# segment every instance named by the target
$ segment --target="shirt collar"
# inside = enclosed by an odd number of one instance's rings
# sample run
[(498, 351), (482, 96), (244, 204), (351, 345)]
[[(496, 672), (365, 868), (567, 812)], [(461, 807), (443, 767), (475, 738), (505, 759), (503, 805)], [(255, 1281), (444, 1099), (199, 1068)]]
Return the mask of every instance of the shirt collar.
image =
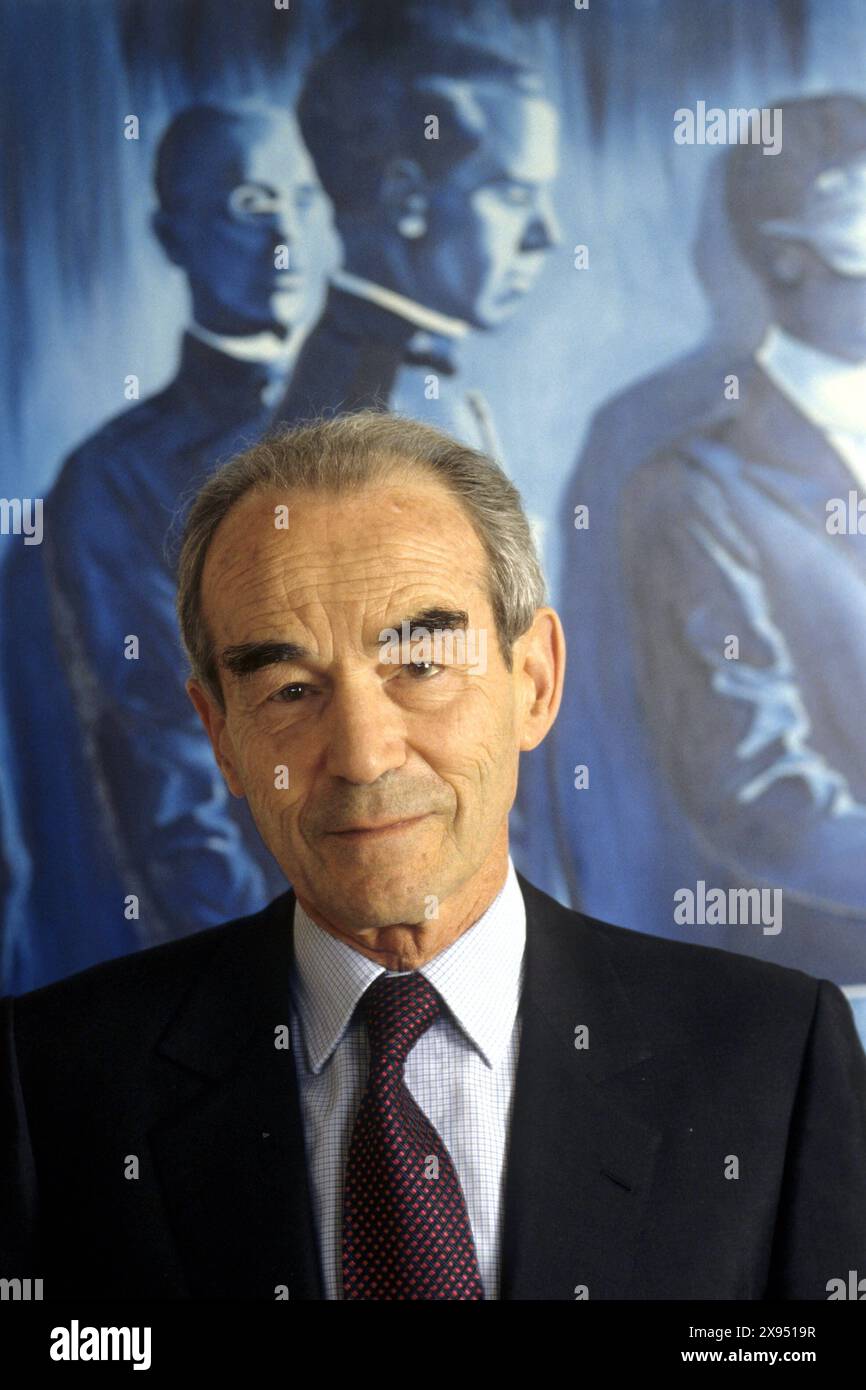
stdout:
[(756, 352), (756, 360), (771, 379), (794, 403), (810, 421), (823, 431), (835, 431), (866, 436), (866, 363), (853, 364), (823, 352), (811, 345), (794, 337), (775, 325), (771, 325)]
[(269, 330), (254, 334), (240, 335), (217, 334), (193, 321), (189, 323), (187, 331), (199, 340), (237, 360), (284, 365), (287, 371), (295, 354), (296, 342), (295, 335), (290, 333), (284, 339)]
[(329, 278), (336, 287), (376, 304), (399, 316), (420, 329), (432, 335), (458, 339), (464, 338), (470, 331), (470, 325), (466, 322), (431, 309), (393, 290), (344, 270), (335, 270)]
[[(503, 888), (477, 921), (452, 943), (419, 970), (439, 993), (458, 1025), (490, 1068), (501, 1058), (510, 1040), (519, 1003), (526, 932), (526, 909), (510, 854)], [(294, 944), (295, 966), (293, 985), (310, 1071), (319, 1073), (347, 1030), (360, 998), (385, 969), (316, 925), (295, 899), (294, 918)]]

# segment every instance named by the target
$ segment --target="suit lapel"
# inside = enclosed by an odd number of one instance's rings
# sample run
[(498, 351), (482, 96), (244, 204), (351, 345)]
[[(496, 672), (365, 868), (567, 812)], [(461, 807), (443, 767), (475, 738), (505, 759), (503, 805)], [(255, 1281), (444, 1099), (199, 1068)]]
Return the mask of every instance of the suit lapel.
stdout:
[[(650, 1060), (651, 1050), (639, 1032), (602, 938), (589, 930), (580, 919), (518, 875), (527, 910), (526, 972), (521, 1006), (522, 1026), (505, 1187), (501, 1299), (573, 1300), (578, 1286), (585, 1286), (590, 1299), (626, 1297), (638, 1231), (661, 1135), (630, 1114), (627, 1105), (612, 1095), (608, 1085), (613, 1077)], [(588, 1027), (588, 1049), (575, 1049), (575, 1028)]]
[(228, 932), (159, 1044), (157, 1065), (170, 1071), (171, 1108), (149, 1134), (170, 1220), (194, 1298), (277, 1298), (276, 1289), (285, 1285), (290, 1300), (321, 1299), (324, 1295), (308, 1178), (300, 1100), (291, 1050), (275, 1047), (276, 1029), (289, 1026), (289, 993), (294, 897), (290, 889), (257, 915)]

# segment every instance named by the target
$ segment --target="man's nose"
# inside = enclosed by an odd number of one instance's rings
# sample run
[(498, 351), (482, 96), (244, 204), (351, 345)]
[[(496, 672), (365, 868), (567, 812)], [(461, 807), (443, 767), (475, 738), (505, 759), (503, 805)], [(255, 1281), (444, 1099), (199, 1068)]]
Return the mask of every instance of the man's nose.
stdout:
[(333, 691), (325, 718), (327, 744), (326, 765), (329, 774), (354, 783), (363, 784), (375, 782), (384, 773), (402, 766), (405, 761), (405, 723), (403, 713), (392, 701), (376, 678), (366, 679), (358, 677)]
[(546, 193), (540, 198), (533, 218), (527, 230), (524, 242), (524, 250), (550, 250), (562, 244), (562, 229), (550, 194)]
[(288, 245), (290, 252), (299, 244), (301, 237), (301, 224), (298, 212), (294, 205), (287, 200), (283, 200), (276, 209), (274, 215), (273, 227), (277, 238), (281, 243)]

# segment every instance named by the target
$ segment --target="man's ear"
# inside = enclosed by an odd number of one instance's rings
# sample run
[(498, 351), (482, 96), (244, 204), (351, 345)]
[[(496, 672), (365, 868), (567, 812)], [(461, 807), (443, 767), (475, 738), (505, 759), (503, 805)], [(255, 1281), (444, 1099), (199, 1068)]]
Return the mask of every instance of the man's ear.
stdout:
[(244, 798), (245, 792), (237, 772), (231, 740), (227, 728), (226, 715), (214, 698), (196, 678), (190, 677), (186, 683), (186, 690), (199, 715), (210, 740), (218, 766), (231, 793), (238, 798)]
[(521, 682), (522, 702), (518, 710), (520, 742), (520, 751), (530, 751), (541, 743), (557, 717), (563, 694), (566, 659), (566, 644), (561, 620), (553, 608), (546, 606), (537, 610), (532, 625), (514, 644), (514, 673)]

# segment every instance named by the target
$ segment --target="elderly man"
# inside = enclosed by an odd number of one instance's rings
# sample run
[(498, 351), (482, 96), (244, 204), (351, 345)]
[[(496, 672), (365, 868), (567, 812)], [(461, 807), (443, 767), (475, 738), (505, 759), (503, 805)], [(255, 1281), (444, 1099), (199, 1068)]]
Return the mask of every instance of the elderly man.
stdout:
[(792, 970), (614, 927), (562, 907), (513, 869), (507, 836), (521, 753), (543, 741), (560, 706), (565, 660), (561, 620), (544, 601), (544, 581), (517, 491), (494, 462), (428, 426), (373, 411), (303, 427), (253, 447), (210, 477), (191, 506), (180, 563), (179, 614), (193, 672), (187, 685), (230, 791), (248, 801), (263, 841), (293, 886), (260, 913), (157, 947), (0, 1005), (0, 1134), (4, 1138), (0, 1275), (43, 1276), (46, 1296), (383, 1300), (823, 1298), (866, 1249), (866, 1063), (839, 988)]
[(331, 212), (293, 117), (281, 110), (242, 102), (189, 107), (172, 119), (156, 149), (154, 230), (168, 258), (186, 276), (190, 317), (182, 337), (176, 376), (165, 388), (110, 420), (67, 459), (46, 502), (44, 547), (18, 554), (8, 582), (7, 606), (17, 615), (4, 664), (7, 719), (18, 735), (37, 724), (46, 736), (15, 761), (15, 791), (29, 863), (17, 852), (17, 903), (6, 924), (4, 986), (13, 991), (35, 987), (103, 959), (260, 907), (280, 886), (244, 809), (231, 802), (214, 771), (209, 749), (177, 675), (180, 653), (174, 613), (175, 584), (164, 548), (171, 517), (221, 449), (231, 453), (264, 431), (321, 294)]

